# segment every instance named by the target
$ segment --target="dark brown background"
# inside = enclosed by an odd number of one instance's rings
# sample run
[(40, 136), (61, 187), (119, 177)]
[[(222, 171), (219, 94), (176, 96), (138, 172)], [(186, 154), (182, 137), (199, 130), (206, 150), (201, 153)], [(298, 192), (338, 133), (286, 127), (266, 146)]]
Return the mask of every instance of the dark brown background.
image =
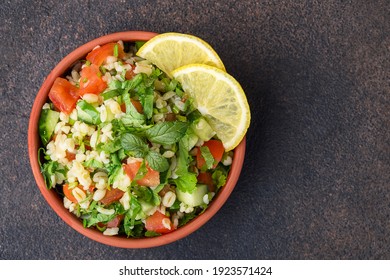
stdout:
[[(0, 259), (390, 259), (390, 254), (390, 74), (390, 4), (389, 0), (325, 1), (206, 1), (151, 0), (113, 1), (15, 1), (2, 1), (0, 8), (0, 59), (1, 156), (0, 199)], [(209, 42), (220, 55), (228, 70), (242, 85), (246, 92), (253, 116), (247, 139), (247, 155), (241, 178), (230, 198), (218, 214), (197, 232), (173, 244), (153, 249), (133, 250), (110, 247), (88, 240), (62, 222), (49, 207), (39, 192), (30, 169), (27, 151), (27, 134), (29, 114), (36, 94), (45, 77), (62, 58), (78, 46), (94, 38), (110, 33), (125, 30), (173, 31), (194, 34)]]

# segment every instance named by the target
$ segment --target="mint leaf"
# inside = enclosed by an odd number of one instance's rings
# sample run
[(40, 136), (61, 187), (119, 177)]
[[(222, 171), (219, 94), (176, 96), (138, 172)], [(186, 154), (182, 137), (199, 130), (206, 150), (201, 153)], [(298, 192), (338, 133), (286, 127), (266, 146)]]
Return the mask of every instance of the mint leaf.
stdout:
[(149, 129), (145, 131), (146, 137), (152, 142), (164, 145), (168, 145), (173, 144), (179, 141), (185, 134), (188, 127), (187, 123), (176, 121), (172, 122), (165, 122), (159, 123)]
[(187, 172), (189, 173), (184, 174), (173, 180), (179, 190), (190, 193), (194, 192), (196, 190), (196, 186), (197, 180), (196, 175), (193, 173)]
[(168, 170), (169, 166), (168, 160), (159, 153), (155, 151), (149, 151), (145, 158), (151, 168), (157, 171), (162, 172)]
[(207, 146), (204, 146), (200, 147), (201, 154), (202, 156), (205, 160), (207, 169), (211, 169), (213, 166), (214, 162), (214, 158), (209, 149)]
[(127, 151), (134, 153), (134, 156), (139, 157), (144, 157), (148, 151), (148, 145), (139, 137), (130, 133), (126, 133), (121, 136), (120, 142), (121, 140), (121, 145), (124, 150)]

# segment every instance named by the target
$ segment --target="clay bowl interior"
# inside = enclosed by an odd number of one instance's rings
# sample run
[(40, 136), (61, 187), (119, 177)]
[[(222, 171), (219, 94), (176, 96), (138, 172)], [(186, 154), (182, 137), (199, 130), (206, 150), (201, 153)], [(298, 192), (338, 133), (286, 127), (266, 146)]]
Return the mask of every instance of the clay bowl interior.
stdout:
[(73, 65), (76, 61), (85, 57), (94, 47), (119, 40), (126, 41), (146, 41), (157, 35), (157, 33), (141, 31), (129, 31), (110, 34), (93, 40), (83, 45), (76, 49), (64, 58), (51, 72), (44, 81), (35, 99), (30, 116), (28, 132), (28, 148), (31, 167), (37, 184), (40, 191), (50, 206), (61, 218), (64, 222), (77, 231), (87, 237), (98, 242), (108, 245), (125, 248), (145, 248), (165, 245), (185, 237), (198, 229), (214, 216), (227, 200), (234, 188), (238, 180), (244, 160), (246, 143), (245, 137), (235, 150), (231, 170), (228, 177), (226, 185), (222, 187), (205, 212), (182, 227), (170, 233), (156, 237), (146, 238), (127, 238), (124, 236), (104, 236), (100, 231), (90, 228), (84, 228), (82, 222), (73, 214), (68, 211), (63, 205), (62, 199), (54, 190), (50, 190), (46, 188), (43, 177), (40, 171), (38, 160), (38, 150), (41, 146), (41, 142), (38, 134), (38, 123), (42, 106), (46, 102), (49, 91), (56, 77), (63, 76)]

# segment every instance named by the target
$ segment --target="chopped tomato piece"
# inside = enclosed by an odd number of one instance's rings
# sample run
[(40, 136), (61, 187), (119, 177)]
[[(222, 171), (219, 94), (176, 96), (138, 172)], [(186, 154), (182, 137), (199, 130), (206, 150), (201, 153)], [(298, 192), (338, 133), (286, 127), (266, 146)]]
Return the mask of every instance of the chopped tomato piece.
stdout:
[[(209, 140), (202, 145), (205, 146), (209, 148), (210, 152), (214, 158), (214, 169), (216, 166), (221, 160), (225, 150), (223, 145), (221, 141), (217, 140)], [(197, 167), (200, 168), (205, 164), (205, 160), (201, 154), (201, 150), (199, 148), (196, 155), (197, 159)]]
[[(68, 184), (64, 184), (63, 187), (63, 192), (66, 198), (67, 198), (71, 201), (75, 203), (78, 203), (77, 199), (74, 196), (72, 192), (73, 188), (71, 189), (70, 189)], [(79, 185), (76, 187), (74, 188), (78, 188), (84, 192), (85, 192), (81, 186)]]
[(127, 70), (125, 76), (126, 80), (131, 80), (135, 75), (136, 77), (136, 73), (134, 73), (135, 66), (133, 65), (128, 64), (131, 66), (131, 69)]
[(92, 65), (85, 67), (81, 70), (80, 84), (80, 88), (79, 93), (81, 96), (88, 93), (97, 94), (99, 94), (104, 91), (107, 87), (107, 83), (102, 79), (102, 75), (99, 69), (96, 65), (92, 64)]
[(133, 105), (136, 109), (138, 113), (143, 114), (143, 108), (141, 103), (139, 103), (141, 102), (133, 99), (131, 99), (131, 101)]
[(215, 190), (215, 185), (212, 178), (212, 174), (208, 172), (200, 172), (197, 178), (198, 182), (199, 183), (207, 185), (210, 192), (214, 192)]
[(107, 190), (105, 196), (99, 201), (106, 205), (108, 205), (115, 201), (118, 201), (124, 194), (124, 192), (123, 191), (119, 189), (115, 189), (111, 188), (110, 190)]
[[(159, 185), (160, 183), (160, 179), (159, 172), (154, 170), (148, 166), (147, 167), (147, 171), (143, 178), (138, 180), (137, 179), (137, 184), (141, 186), (155, 187)], [(134, 160), (133, 162), (128, 164), (124, 165), (124, 170), (131, 180), (135, 178), (137, 173), (141, 166), (141, 161)]]
[(107, 58), (109, 56), (114, 56), (114, 51), (116, 44), (118, 47), (118, 57), (123, 58), (125, 53), (124, 54), (123, 47), (118, 43), (108, 43), (93, 50), (87, 55), (86, 59), (96, 66), (100, 67)]
[(49, 93), (49, 98), (53, 103), (56, 108), (60, 111), (68, 115), (73, 111), (79, 98), (79, 91), (77, 87), (73, 85), (67, 80), (63, 78), (57, 77)]
[(66, 157), (68, 161), (72, 161), (75, 160), (76, 156), (76, 154), (74, 153), (72, 153), (68, 151), (66, 151)]
[(110, 228), (119, 227), (120, 224), (124, 217), (124, 215), (117, 215), (116, 217), (108, 222), (107, 223), (107, 228)]
[[(131, 100), (131, 101), (133, 105), (137, 111), (138, 113), (143, 114), (143, 109), (142, 105), (139, 101), (132, 99)], [(126, 111), (126, 107), (125, 103), (123, 103), (119, 106), (121, 106), (121, 111), (125, 113)]]
[(92, 193), (95, 189), (95, 184), (94, 186), (93, 184), (89, 186), (89, 192), (91, 192)]
[(170, 219), (165, 215), (158, 211), (156, 211), (153, 215), (148, 217), (145, 221), (145, 227), (148, 231), (152, 231), (163, 234), (168, 233), (174, 230), (174, 227)]

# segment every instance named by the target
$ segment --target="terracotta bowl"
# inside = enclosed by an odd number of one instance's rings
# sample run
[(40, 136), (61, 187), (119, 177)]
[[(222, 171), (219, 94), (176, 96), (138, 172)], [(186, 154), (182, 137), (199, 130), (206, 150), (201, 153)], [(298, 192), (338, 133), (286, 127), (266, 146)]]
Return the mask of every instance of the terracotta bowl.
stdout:
[(42, 106), (47, 100), (49, 91), (56, 77), (63, 76), (72, 66), (76, 61), (85, 57), (95, 46), (120, 40), (127, 41), (133, 41), (148, 40), (157, 35), (157, 33), (138, 31), (128, 31), (110, 34), (93, 40), (76, 49), (68, 55), (52, 70), (43, 83), (35, 99), (30, 116), (28, 132), (28, 148), (31, 167), (37, 184), (43, 196), (51, 207), (61, 218), (66, 223), (78, 232), (91, 239), (104, 244), (124, 248), (144, 248), (160, 246), (176, 241), (189, 235), (198, 229), (214, 216), (227, 200), (234, 188), (238, 180), (242, 167), (244, 159), (246, 143), (245, 138), (235, 150), (233, 161), (226, 185), (222, 187), (205, 212), (184, 226), (170, 233), (156, 237), (144, 238), (127, 238), (124, 236), (105, 236), (97, 230), (90, 228), (84, 228), (81, 220), (67, 210), (63, 205), (63, 200), (54, 190), (50, 190), (46, 188), (43, 177), (40, 171), (38, 160), (38, 149), (42, 146), (38, 134), (38, 123)]

